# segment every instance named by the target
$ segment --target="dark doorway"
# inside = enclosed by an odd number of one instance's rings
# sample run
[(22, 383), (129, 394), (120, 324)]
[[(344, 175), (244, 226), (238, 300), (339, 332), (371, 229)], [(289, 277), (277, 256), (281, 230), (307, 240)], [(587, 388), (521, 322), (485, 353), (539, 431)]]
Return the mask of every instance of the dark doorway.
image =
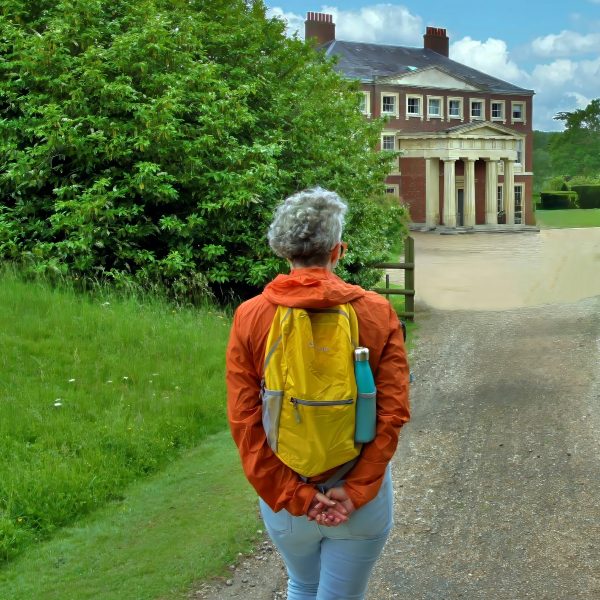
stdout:
[(457, 191), (457, 226), (464, 227), (464, 189), (459, 188)]

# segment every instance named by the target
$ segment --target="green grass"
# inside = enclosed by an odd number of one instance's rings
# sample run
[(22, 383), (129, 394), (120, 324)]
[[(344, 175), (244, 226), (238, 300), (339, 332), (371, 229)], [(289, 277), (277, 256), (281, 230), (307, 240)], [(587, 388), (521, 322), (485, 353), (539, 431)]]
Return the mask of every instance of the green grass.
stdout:
[(600, 227), (600, 209), (570, 209), (568, 210), (536, 210), (536, 221), (539, 226), (543, 228), (568, 228), (591, 227)]
[(63, 530), (50, 541), (32, 548), (24, 555), (0, 569), (0, 600), (92, 600), (167, 600), (188, 598), (194, 582), (223, 572), (223, 567), (237, 559), (237, 552), (249, 552), (259, 526), (256, 496), (243, 476), (236, 450), (227, 431), (209, 438), (197, 448), (186, 452), (163, 471), (130, 486), (123, 501), (110, 504), (76, 525)]
[[(188, 598), (195, 582), (221, 574), (239, 553), (251, 550), (259, 525), (255, 493), (243, 475), (237, 454), (226, 427), (223, 369), (230, 320), (213, 309), (180, 311), (160, 300), (119, 298), (113, 295), (85, 296), (36, 282), (24, 282), (11, 273), (0, 274), (0, 548), (0, 600), (81, 600), (97, 598), (104, 600), (171, 600)], [(414, 337), (414, 324), (409, 322), (409, 348)]]
[(15, 556), (30, 544), (50, 537), (55, 531), (111, 501), (120, 499), (126, 486), (135, 479), (161, 469), (178, 454), (226, 426), (223, 363), (230, 319), (209, 310), (175, 310), (169, 304), (148, 298), (142, 301), (112, 297), (88, 297), (40, 283), (24, 282), (8, 271), (0, 275), (0, 482), (0, 562)]

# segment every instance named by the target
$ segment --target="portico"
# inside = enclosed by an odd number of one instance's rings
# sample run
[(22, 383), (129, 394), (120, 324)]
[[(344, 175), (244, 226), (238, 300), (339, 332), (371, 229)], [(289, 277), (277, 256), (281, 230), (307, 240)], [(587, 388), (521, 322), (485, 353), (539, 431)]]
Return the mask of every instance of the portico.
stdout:
[[(431, 229), (441, 225), (447, 228), (472, 228), (476, 225), (498, 226), (499, 176), (503, 176), (501, 187), (503, 195), (501, 199), (507, 226), (515, 226), (515, 170), (521, 170), (521, 163), (517, 164), (520, 137), (511, 130), (498, 124), (487, 122), (478, 122), (457, 126), (441, 132), (412, 134), (397, 133), (398, 145), (403, 158), (419, 158), (425, 160), (425, 226)], [(485, 177), (485, 185), (475, 185)], [(403, 199), (410, 202), (403, 191)]]

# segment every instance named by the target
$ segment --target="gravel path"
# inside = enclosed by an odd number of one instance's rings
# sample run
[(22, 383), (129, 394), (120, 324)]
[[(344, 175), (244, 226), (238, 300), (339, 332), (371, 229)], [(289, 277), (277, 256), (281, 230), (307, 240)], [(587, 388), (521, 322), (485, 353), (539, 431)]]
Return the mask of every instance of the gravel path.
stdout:
[[(600, 596), (600, 296), (570, 304), (494, 312), (433, 311), (419, 315), (420, 326), (412, 366), (416, 379), (412, 389), (413, 418), (403, 431), (394, 463), (395, 489), (395, 528), (372, 577), (367, 600), (526, 600), (591, 600)], [(198, 587), (189, 598), (265, 600), (285, 599), (285, 575), (280, 560), (267, 540), (251, 557), (242, 557), (227, 582), (218, 581)]]

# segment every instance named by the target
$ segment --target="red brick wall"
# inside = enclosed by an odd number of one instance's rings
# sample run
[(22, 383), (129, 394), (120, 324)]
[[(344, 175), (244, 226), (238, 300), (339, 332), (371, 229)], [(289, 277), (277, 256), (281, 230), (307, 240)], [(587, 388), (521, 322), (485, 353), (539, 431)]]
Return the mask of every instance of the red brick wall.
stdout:
[[(380, 85), (363, 85), (362, 89), (371, 93), (370, 105), (372, 117), (379, 117), (381, 113), (381, 93), (389, 92), (398, 93), (399, 118), (390, 118), (385, 128), (406, 133), (431, 133), (471, 122), (470, 115), (470, 99), (480, 99), (485, 101), (485, 112), (482, 120), (492, 121), (525, 136), (525, 171), (531, 173), (533, 163), (532, 100), (530, 96), (492, 94), (484, 94), (447, 90)], [(390, 183), (400, 183), (400, 198), (409, 205), (413, 222), (425, 223), (425, 160), (417, 158), (400, 158), (402, 178), (391, 177), (386, 180)], [(476, 224), (485, 224), (485, 161), (480, 160), (475, 163)], [(524, 184), (523, 204), (525, 208), (525, 223), (535, 225), (531, 202), (532, 188), (532, 176), (515, 175), (515, 182)], [(414, 117), (405, 118), (406, 94), (417, 94), (422, 96), (423, 119)], [(442, 97), (443, 119), (435, 118), (427, 120), (427, 95)], [(463, 119), (447, 119), (447, 97), (463, 98)], [(504, 101), (504, 122), (491, 120), (491, 100)], [(525, 122), (512, 122), (511, 102), (524, 102), (525, 110)], [(443, 219), (443, 197), (444, 193), (443, 164), (440, 164), (440, 218)], [(464, 177), (464, 163), (457, 160), (455, 176)], [(500, 176), (499, 183), (503, 182)]]
[[(425, 160), (420, 158), (400, 158), (400, 168), (402, 175), (399, 179), (400, 181), (400, 196), (403, 202), (409, 206), (412, 221), (418, 223), (424, 223), (426, 219), (425, 210)], [(391, 178), (386, 179), (392, 184)]]
[[(473, 93), (431, 88), (411, 88), (387, 85), (364, 85), (361, 89), (371, 92), (371, 113), (373, 117), (381, 117), (381, 94), (387, 92), (399, 94), (399, 118), (391, 117), (386, 127), (390, 129), (397, 129), (407, 133), (418, 132), (433, 132), (447, 129), (454, 126), (472, 122), (470, 118), (470, 99), (480, 99), (485, 101), (483, 120), (492, 121), (491, 111), (491, 101), (505, 101), (505, 124), (500, 121), (493, 121), (497, 123), (522, 134), (532, 134), (532, 102), (530, 96)], [(406, 94), (414, 94), (422, 96), (423, 110), (423, 119), (416, 117), (406, 118)], [(442, 97), (443, 118), (432, 118), (427, 121), (427, 96)], [(463, 119), (448, 119), (447, 112), (447, 101), (449, 97), (463, 99)], [(511, 101), (519, 101), (525, 103), (525, 123), (519, 122), (511, 123)]]

